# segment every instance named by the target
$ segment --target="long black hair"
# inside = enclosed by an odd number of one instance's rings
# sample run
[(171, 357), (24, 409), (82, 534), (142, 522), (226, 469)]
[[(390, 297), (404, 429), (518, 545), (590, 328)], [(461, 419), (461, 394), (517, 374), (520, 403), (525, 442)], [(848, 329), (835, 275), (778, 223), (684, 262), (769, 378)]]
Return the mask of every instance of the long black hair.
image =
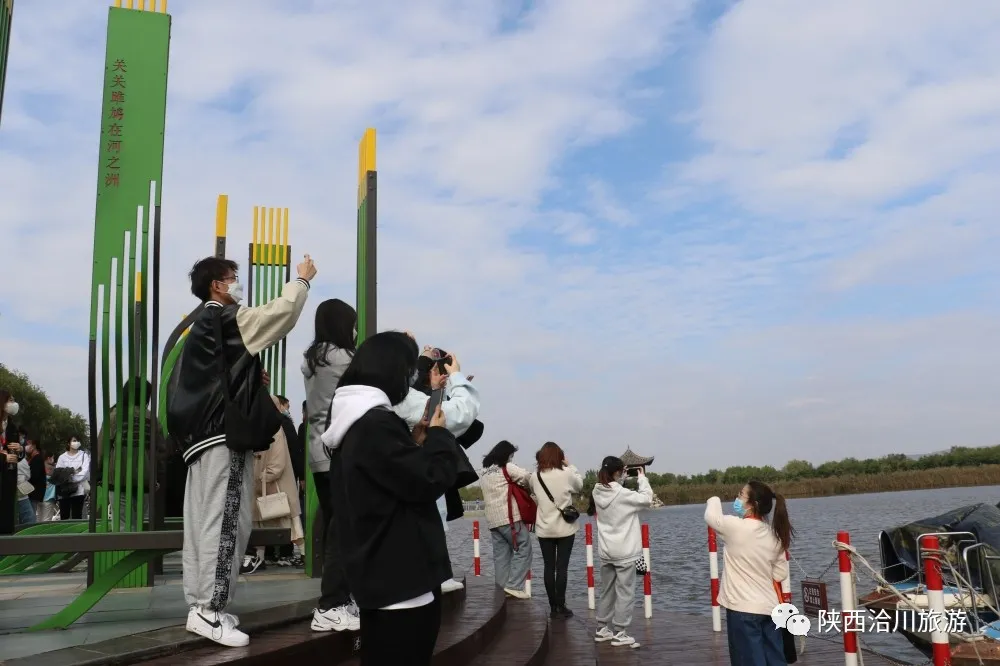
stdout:
[(518, 448), (507, 440), (502, 440), (491, 449), (483, 458), (483, 469), (487, 468), (493, 465), (504, 467), (511, 459)]
[[(613, 456), (608, 456), (603, 459), (601, 468), (598, 473), (598, 482), (606, 486), (614, 481), (614, 475), (624, 470), (625, 466), (623, 462), (620, 458)], [(591, 491), (587, 512), (588, 515), (593, 516), (596, 514), (596, 503), (592, 492)]]
[(315, 375), (317, 368), (329, 365), (326, 356), (329, 345), (345, 350), (352, 357), (356, 350), (356, 340), (354, 332), (357, 316), (355, 309), (340, 299), (329, 299), (318, 304), (315, 316), (315, 332), (313, 341), (304, 353), (308, 370), (308, 377)]
[(368, 386), (380, 389), (384, 392), (393, 407), (404, 400), (409, 391), (411, 377), (415, 373), (418, 350), (415, 342), (405, 332), (387, 331), (378, 333), (366, 339), (359, 347), (351, 362), (338, 383), (338, 387), (357, 385)]
[(747, 483), (748, 491), (748, 499), (747, 503), (757, 518), (765, 519), (773, 508), (774, 514), (770, 521), (771, 528), (775, 536), (780, 542), (783, 550), (789, 550), (794, 534), (794, 529), (791, 524), (785, 499), (781, 494), (777, 493), (769, 486), (759, 480), (751, 480)]

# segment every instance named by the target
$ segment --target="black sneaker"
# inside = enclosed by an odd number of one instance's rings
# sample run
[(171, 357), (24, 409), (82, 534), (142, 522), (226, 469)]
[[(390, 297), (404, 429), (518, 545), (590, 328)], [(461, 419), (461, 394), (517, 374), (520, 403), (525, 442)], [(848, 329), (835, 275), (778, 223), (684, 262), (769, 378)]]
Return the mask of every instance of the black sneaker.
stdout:
[(255, 556), (244, 556), (240, 571), (240, 575), (250, 575), (260, 570), (264, 570), (268, 567), (262, 558)]

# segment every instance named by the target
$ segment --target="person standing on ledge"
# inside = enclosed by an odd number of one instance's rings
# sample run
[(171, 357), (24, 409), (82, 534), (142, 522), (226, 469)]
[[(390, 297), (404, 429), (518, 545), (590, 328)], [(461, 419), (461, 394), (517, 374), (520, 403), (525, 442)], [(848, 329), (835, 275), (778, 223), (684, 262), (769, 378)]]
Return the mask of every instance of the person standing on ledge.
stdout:
[[(318, 271), (308, 255), (297, 267), (298, 278), (285, 285), (279, 297), (258, 307), (240, 307), (244, 289), (237, 276), (238, 265), (230, 260), (210, 256), (197, 262), (190, 272), (191, 290), (206, 306), (192, 325), (167, 389), (167, 412), (169, 432), (177, 436), (188, 471), (184, 497), (183, 590), (190, 609), (186, 629), (230, 648), (248, 645), (249, 636), (238, 629), (239, 618), (224, 611), (232, 599), (252, 527), (253, 485), (253, 453), (244, 442), (228, 442), (226, 436), (227, 397), (221, 381), (221, 366), (228, 367), (229, 393), (234, 405), (247, 409), (267, 382), (259, 357), (260, 352), (282, 339), (293, 329), (305, 305), (311, 281)], [(221, 326), (221, 341), (216, 334), (216, 322)]]

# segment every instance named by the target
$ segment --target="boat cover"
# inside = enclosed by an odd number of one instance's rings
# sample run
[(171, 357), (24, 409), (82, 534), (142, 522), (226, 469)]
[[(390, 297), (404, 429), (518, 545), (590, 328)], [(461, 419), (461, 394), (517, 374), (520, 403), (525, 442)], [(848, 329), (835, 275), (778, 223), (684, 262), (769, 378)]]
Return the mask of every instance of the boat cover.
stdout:
[[(879, 536), (883, 565), (883, 575), (891, 584), (913, 577), (917, 568), (917, 541), (921, 534), (941, 532), (969, 532), (975, 535), (975, 541), (986, 543), (983, 555), (1000, 557), (1000, 505), (981, 503), (955, 509), (940, 515), (916, 521), (884, 531)], [(948, 558), (956, 569), (964, 576), (964, 565), (961, 558), (961, 550), (972, 544), (972, 537), (957, 535), (953, 537), (939, 537), (940, 544), (948, 551)], [(986, 563), (992, 572), (994, 583), (1000, 586), (1000, 559), (990, 560), (970, 554), (969, 565), (973, 585), (984, 590), (981, 566)], [(955, 582), (948, 567), (943, 567), (943, 573), (946, 581)], [(985, 587), (991, 587), (988, 581)]]

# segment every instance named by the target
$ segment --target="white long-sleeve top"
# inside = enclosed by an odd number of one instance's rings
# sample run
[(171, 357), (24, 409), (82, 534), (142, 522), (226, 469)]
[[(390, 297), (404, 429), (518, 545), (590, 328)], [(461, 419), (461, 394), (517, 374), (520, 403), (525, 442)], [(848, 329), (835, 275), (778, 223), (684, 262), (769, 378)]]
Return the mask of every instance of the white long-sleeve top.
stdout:
[(81, 484), (85, 481), (89, 481), (90, 473), (90, 455), (87, 451), (79, 450), (74, 452), (72, 451), (62, 453), (59, 457), (56, 464), (56, 468), (63, 467), (75, 469), (71, 482), (78, 484), (76, 493), (73, 496), (79, 496), (84, 495), (84, 490)]
[(789, 567), (780, 543), (769, 524), (759, 519), (743, 518), (723, 514), (720, 497), (712, 497), (707, 500), (704, 517), (706, 522), (724, 540), (723, 569), (718, 600), (720, 605), (730, 610), (769, 616), (779, 602), (772, 582), (785, 580), (789, 574)]
[[(458, 372), (454, 372), (448, 378), (445, 390), (446, 400), (442, 401), (441, 406), (445, 421), (445, 428), (457, 437), (463, 435), (477, 418), (480, 410), (480, 401), (478, 391), (467, 378)], [(396, 414), (405, 420), (411, 430), (422, 418), (426, 409), (429, 396), (411, 387), (406, 398), (393, 408)]]

